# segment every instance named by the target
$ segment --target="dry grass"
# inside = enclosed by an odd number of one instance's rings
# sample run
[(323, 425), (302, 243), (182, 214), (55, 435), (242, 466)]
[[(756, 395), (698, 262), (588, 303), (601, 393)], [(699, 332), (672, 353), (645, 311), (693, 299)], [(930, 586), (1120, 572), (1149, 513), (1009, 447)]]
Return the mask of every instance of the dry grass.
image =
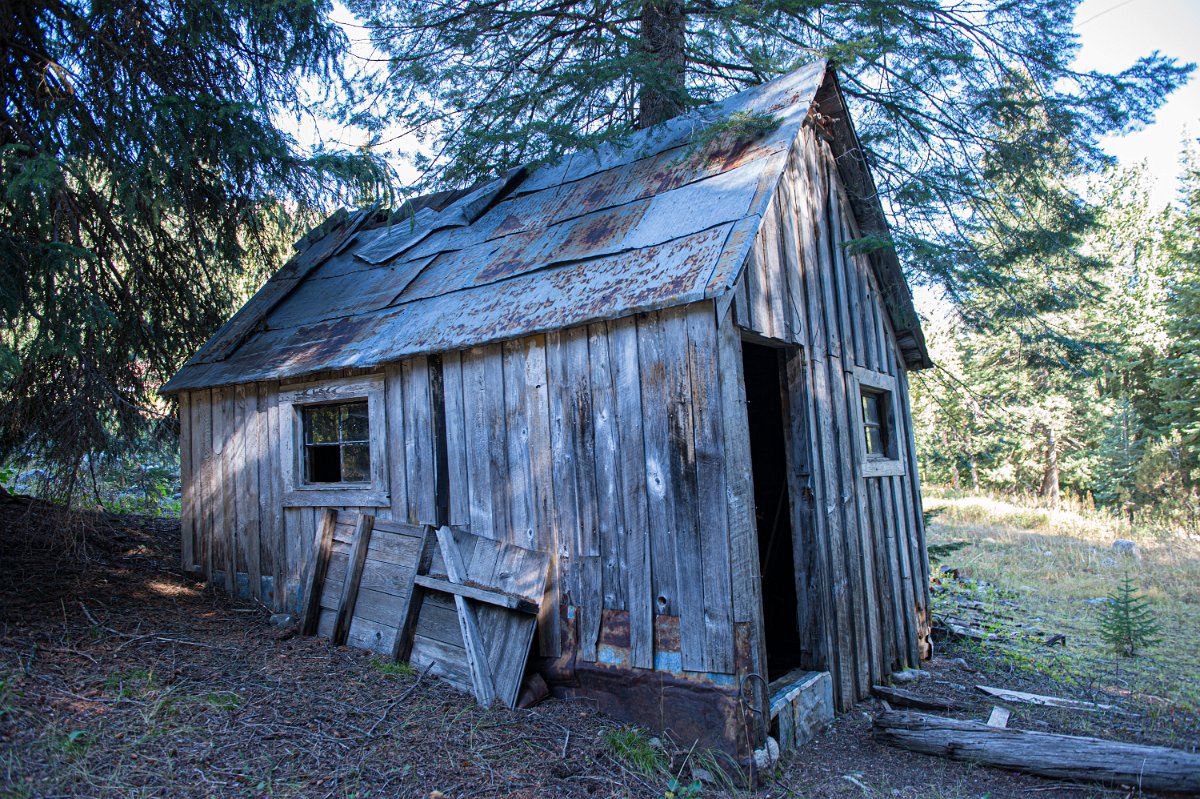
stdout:
[[(927, 490), (926, 510), (938, 512), (928, 530), (930, 545), (965, 542), (966, 546), (946, 556), (943, 564), (957, 568), (962, 577), (990, 584), (995, 595), (1009, 597), (1006, 601), (1024, 621), (1050, 634), (1066, 634), (1068, 647), (1051, 649), (1025, 639), (1008, 639), (983, 645), (979, 648), (1010, 675), (1050, 681), (1065, 690), (1101, 691), (1140, 704), (1150, 715), (1161, 718), (1156, 732), (1165, 739), (1176, 739), (1177, 713), (1200, 714), (1200, 536), (1190, 532), (1147, 527), (1133, 528), (1106, 514), (1078, 507), (1055, 510), (1027, 506), (995, 497), (959, 495)], [(1162, 642), (1135, 658), (1117, 656), (1098, 634), (1104, 598), (1114, 590), (1126, 572), (1149, 600), (1163, 629)], [(1136, 542), (1136, 556), (1122, 555), (1112, 548), (1118, 538)], [(1191, 730), (1194, 720), (1182, 726)]]

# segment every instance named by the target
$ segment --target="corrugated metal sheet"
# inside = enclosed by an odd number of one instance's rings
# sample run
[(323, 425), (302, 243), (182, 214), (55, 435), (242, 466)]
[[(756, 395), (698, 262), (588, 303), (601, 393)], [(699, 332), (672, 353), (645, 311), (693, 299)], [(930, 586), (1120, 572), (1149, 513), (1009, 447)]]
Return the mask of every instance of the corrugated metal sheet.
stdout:
[[(715, 297), (729, 290), (741, 269), (794, 140), (825, 75), (825, 63), (818, 62), (718, 104), (632, 135), (624, 142), (566, 156), (559, 163), (514, 172), (466, 193), (456, 193), (383, 227), (344, 234), (344, 243), (321, 251), (323, 262), (305, 268), (303, 280), (281, 274), (267, 283), (269, 304), (242, 312), (255, 323), (236, 325), (237, 340), (215, 341), (205, 349), (226, 355), (210, 363), (194, 359), (164, 387), (165, 391), (266, 379), (345, 367), (370, 367), (419, 353), (456, 349)], [(757, 138), (722, 137), (702, 144), (691, 143), (713, 122), (736, 112), (771, 112), (779, 121), (778, 128)]]

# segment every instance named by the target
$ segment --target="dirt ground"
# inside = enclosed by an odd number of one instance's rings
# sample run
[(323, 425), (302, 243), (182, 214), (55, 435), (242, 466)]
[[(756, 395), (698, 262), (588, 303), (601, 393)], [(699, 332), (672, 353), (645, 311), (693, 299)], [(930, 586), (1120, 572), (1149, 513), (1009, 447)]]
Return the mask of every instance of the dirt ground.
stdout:
[[(756, 790), (694, 782), (691, 766), (708, 765), (695, 753), (650, 751), (649, 761), (631, 758), (613, 743), (623, 728), (584, 705), (552, 699), (529, 711), (481, 710), (468, 697), (436, 681), (355, 650), (331, 647), (320, 639), (288, 638), (270, 625), (268, 610), (231, 598), (179, 572), (175, 521), (127, 516), (77, 514), (69, 518), (27, 500), (4, 500), (0, 510), (0, 797), (676, 797), (738, 795), (765, 797), (1048, 797), (1129, 796), (1129, 791), (1073, 786), (904, 752), (876, 744), (870, 738), (870, 715), (879, 704), (866, 702), (788, 760)], [(968, 716), (985, 718), (988, 707), (967, 688), (976, 675), (942, 659), (933, 661), (921, 691), (954, 695), (977, 705)], [(86, 555), (64, 557), (60, 538), (71, 531), (86, 537)], [(1028, 723), (1050, 726), (1051, 722), (1031, 716)]]

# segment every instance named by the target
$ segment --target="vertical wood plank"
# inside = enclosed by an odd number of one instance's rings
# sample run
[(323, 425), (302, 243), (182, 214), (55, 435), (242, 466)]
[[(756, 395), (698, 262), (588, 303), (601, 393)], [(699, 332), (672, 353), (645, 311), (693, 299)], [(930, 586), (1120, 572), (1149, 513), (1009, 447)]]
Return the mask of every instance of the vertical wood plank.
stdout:
[(613, 373), (617, 403), (617, 432), (619, 440), (619, 469), (626, 546), (625, 550), (626, 604), (629, 614), (631, 665), (637, 668), (652, 668), (654, 655), (654, 590), (652, 578), (651, 533), (647, 516), (645, 446), (642, 429), (641, 378), (638, 349), (637, 322), (632, 317), (609, 323), (610, 367)]
[(261, 542), (264, 574), (269, 572), (272, 578), (274, 598), (273, 609), (281, 613), (287, 608), (287, 543), (283, 520), (280, 455), (278, 439), (278, 419), (277, 382), (259, 383), (259, 409), (262, 419), (260, 431), (260, 444), (263, 455), (259, 470)]
[(732, 576), (725, 463), (727, 455), (725, 451), (717, 357), (719, 348), (714, 304), (700, 303), (687, 308), (688, 362), (690, 376), (697, 494), (698, 530), (703, 580), (703, 622), (705, 629), (705, 667), (708, 672), (734, 674), (734, 657)]
[(587, 661), (595, 661), (603, 607), (602, 565), (599, 535), (599, 511), (596, 490), (596, 446), (593, 418), (587, 331), (584, 327), (564, 331), (566, 388), (566, 419), (572, 427), (574, 479), (577, 502), (577, 523), (574, 550), (576, 581), (575, 603), (580, 615), (578, 620), (580, 657)]
[(195, 520), (195, 481), (192, 464), (191, 393), (184, 390), (178, 396), (179, 439), (180, 449), (181, 516), (181, 568), (186, 572), (190, 572), (195, 564), (196, 525)]
[[(674, 497), (674, 554), (679, 602), (680, 642), (684, 670), (702, 671), (706, 669), (707, 638), (704, 617), (705, 608), (703, 584), (693, 577), (704, 574), (697, 507), (696, 445), (691, 397), (692, 389), (688, 359), (687, 321), (684, 309), (672, 308), (662, 312), (667, 395), (667, 439), (669, 462), (669, 491)], [(684, 580), (682, 575), (694, 576)]]
[(391, 515), (394, 520), (412, 523), (415, 518), (415, 509), (410, 508), (408, 493), (408, 478), (407, 446), (409, 421), (405, 418), (404, 385), (402, 364), (389, 364), (384, 371), (384, 394), (386, 425), (389, 490)]
[(667, 412), (668, 392), (664, 336), (660, 313), (651, 313), (637, 318), (637, 341), (642, 393), (641, 400), (645, 457), (648, 527), (651, 532), (652, 578), (655, 611), (659, 615), (678, 615), (680, 603), (677, 590), (674, 553), (675, 549), (676, 525), (674, 505), (676, 498), (670, 487), (671, 462), (669, 453)]
[(260, 457), (258, 429), (257, 388), (251, 384), (237, 386), (239, 457), (237, 472), (237, 489), (239, 553), (243, 556), (250, 597), (261, 599), (260, 507), (258, 495), (258, 473)]
[(302, 598), (299, 613), (298, 627), (301, 635), (312, 635), (315, 631), (320, 615), (320, 599), (332, 548), (333, 538), (337, 517), (337, 511), (333, 509), (322, 509), (321, 518), (311, 550), (311, 556), (305, 567)]
[[(717, 356), (726, 489), (730, 555), (733, 623), (749, 623), (751, 647), (751, 671), (765, 675), (767, 662), (762, 611), (762, 586), (755, 514), (753, 481), (741, 341), (732, 314), (718, 321)], [(759, 712), (751, 716), (755, 736), (765, 735), (769, 720), (768, 696), (764, 686), (751, 679), (752, 704)]]
[(449, 490), (449, 521), (452, 526), (467, 526), (470, 522), (470, 495), (467, 462), (467, 436), (463, 412), (464, 396), (461, 353), (453, 352), (442, 355), (446, 420)]
[(436, 472), (434, 452), (433, 427), (428, 358), (418, 357), (401, 362), (405, 436), (405, 464), (409, 469), (407, 482), (409, 518), (411, 524), (432, 525), (437, 523), (436, 490)]
[(909, 531), (904, 509), (902, 482), (898, 477), (886, 478), (885, 487), (890, 489), (884, 496), (885, 512), (889, 512), (896, 525), (895, 545), (899, 563), (900, 585), (900, 607), (905, 623), (905, 636), (903, 649), (906, 667), (916, 667), (919, 662), (919, 654), (917, 646), (918, 628), (915, 610), (915, 588), (912, 574), (910, 550), (908, 543)]
[(534, 510), (533, 479), (529, 445), (529, 399), (526, 378), (526, 364), (525, 345), (520, 339), (503, 343), (501, 351), (502, 389), (505, 442), (505, 460), (504, 479), (507, 489), (509, 529), (505, 539), (519, 546), (533, 548), (536, 544), (533, 528)]
[(899, 425), (904, 437), (901, 451), (906, 459), (906, 473), (903, 478), (906, 482), (906, 507), (913, 555), (914, 593), (918, 618), (918, 638), (928, 639), (930, 619), (929, 567), (922, 509), (922, 501), (912, 424), (911, 409), (908, 387), (907, 375), (903, 367), (895, 364), (895, 377), (900, 392)]
[(214, 563), (224, 568), (224, 581), (226, 590), (230, 595), (235, 594), (236, 584), (236, 546), (235, 535), (237, 522), (234, 465), (232, 459), (232, 441), (235, 421), (234, 416), (233, 389), (214, 389), (214, 447), (217, 463), (214, 472), (218, 476), (215, 487), (214, 511), (220, 514), (214, 517), (214, 543), (220, 542), (219, 558), (214, 555)]
[(207, 580), (212, 580), (212, 533), (213, 527), (212, 490), (213, 442), (211, 389), (191, 392), (191, 414), (192, 464), (195, 488), (194, 499), (196, 534), (196, 548), (194, 554), (198, 565)]
[(468, 500), (471, 533), (477, 535), (494, 538), (492, 514), (492, 496), (491, 473), (488, 454), (488, 433), (485, 396), (489, 389), (484, 368), (487, 352), (484, 348), (474, 348), (463, 353), (461, 359), (464, 389), (464, 442), (469, 485)]
[(608, 329), (604, 323), (588, 325), (589, 376), (592, 414), (591, 425), (594, 432), (595, 467), (594, 472), (599, 546), (602, 568), (603, 608), (626, 611), (625, 537), (623, 500), (619, 476), (619, 436), (617, 430), (617, 399), (610, 357)]
[(483, 380), (488, 389), (482, 395), (483, 403), (481, 407), (485, 418), (486, 447), (485, 454), (491, 490), (490, 505), (492, 517), (492, 537), (499, 541), (511, 541), (512, 530), (508, 496), (510, 488), (508, 482), (507, 439), (507, 428), (506, 424), (503, 351), (500, 344), (484, 348), (485, 356), (482, 365)]
[(802, 280), (801, 249), (798, 215), (803, 206), (796, 195), (797, 185), (796, 174), (800, 166), (800, 148), (795, 148), (789, 157), (785, 174), (778, 184), (777, 199), (785, 210), (780, 214), (781, 226), (780, 245), (783, 261), (783, 278), (787, 285), (788, 307), (785, 311), (790, 331), (789, 341), (803, 345), (807, 336), (805, 320), (805, 294)]
[(890, 478), (879, 478), (871, 481), (871, 514), (877, 534), (877, 543), (879, 555), (877, 559), (879, 579), (883, 598), (881, 619), (883, 626), (882, 632), (885, 651), (885, 668), (891, 670), (900, 668), (904, 659), (901, 655), (901, 648), (905, 634), (903, 617), (901, 611), (898, 557), (895, 548), (895, 533), (894, 520), (887, 515), (884, 495), (891, 492), (884, 490)]
[(546, 581), (538, 616), (539, 650), (543, 656), (551, 657), (561, 655), (559, 598), (557, 572), (558, 535), (554, 507), (554, 486), (551, 462), (552, 458), (546, 341), (541, 335), (524, 339), (524, 383), (529, 399), (527, 409), (528, 450), (533, 494), (533, 536), (530, 542), (522, 545), (549, 555)]
[(575, 428), (570, 419), (571, 410), (567, 385), (567, 343), (561, 330), (546, 334), (546, 338), (551, 466), (554, 495), (554, 513), (557, 542), (556, 562), (560, 601), (571, 601), (577, 591), (573, 558), (579, 520), (578, 503), (574, 463), (576, 448), (574, 437)]
[(375, 520), (374, 516), (360, 512), (354, 531), (346, 571), (334, 624), (334, 630), (331, 639), (334, 644), (341, 645), (346, 642), (357, 600), (359, 587)]
[(304, 572), (314, 536), (314, 532), (306, 528), (305, 517), (312, 518), (307, 508), (285, 508), (283, 513), (284, 525), (284, 534), (287, 540), (287, 558), (286, 599), (287, 607), (298, 614), (303, 600), (304, 580)]

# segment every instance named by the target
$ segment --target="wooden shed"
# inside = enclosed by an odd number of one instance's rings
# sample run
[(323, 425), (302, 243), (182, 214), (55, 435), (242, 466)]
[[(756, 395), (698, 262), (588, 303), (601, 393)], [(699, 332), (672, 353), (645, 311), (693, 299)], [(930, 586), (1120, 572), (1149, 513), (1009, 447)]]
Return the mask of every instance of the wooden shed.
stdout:
[[(630, 136), (626, 142), (510, 173), (484, 186), (421, 198), (399, 217), (375, 211), (339, 212), (298, 245), (299, 252), (162, 389), (179, 397), (183, 475), (183, 566), (279, 610), (295, 610), (322, 508), (347, 508), (412, 525), (441, 525), (544, 553), (549, 564), (530, 663), (559, 695), (587, 697), (610, 714), (747, 755), (773, 728), (790, 743), (799, 686), (827, 686), (838, 709), (848, 708), (894, 669), (916, 665), (928, 652), (928, 574), (906, 373), (930, 365), (911, 297), (893, 250), (847, 247), (853, 240), (888, 236), (882, 211), (833, 72), (817, 62), (715, 105)], [(766, 133), (711, 135), (712, 125), (736, 114), (769, 114), (777, 125)], [(418, 642), (437, 636), (421, 614), (414, 633)]]

